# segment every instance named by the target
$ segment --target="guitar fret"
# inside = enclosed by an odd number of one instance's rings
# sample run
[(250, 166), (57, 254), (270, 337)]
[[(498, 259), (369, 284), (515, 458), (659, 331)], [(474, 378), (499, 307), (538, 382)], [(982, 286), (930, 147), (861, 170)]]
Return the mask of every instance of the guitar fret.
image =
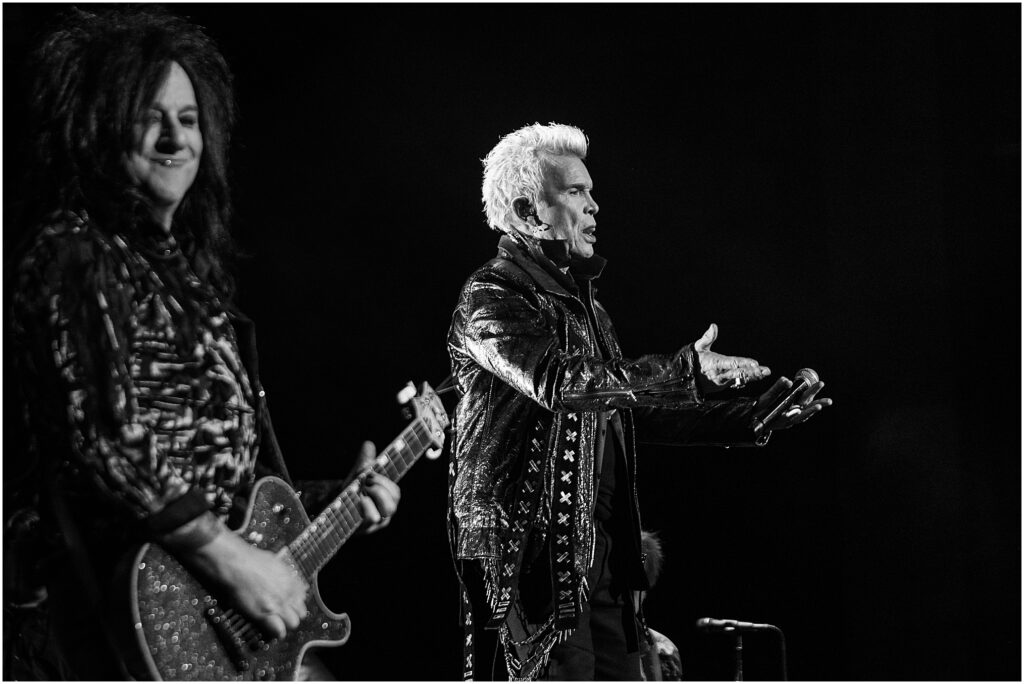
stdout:
[(329, 528), (327, 541), (329, 550), (331, 548), (340, 548), (344, 543), (348, 536), (336, 525)]
[(389, 479), (394, 479), (399, 476), (400, 472), (401, 472), (393, 462), (389, 461), (382, 469)]
[[(148, 648), (155, 640), (167, 638), (167, 619), (155, 608), (171, 597), (158, 591), (160, 587), (171, 584), (171, 575), (184, 574), (173, 578), (194, 597), (193, 609), (181, 616), (207, 623), (214, 630), (221, 649), (210, 648), (204, 663), (192, 661), (189, 665), (200, 678), (216, 679), (219, 671), (242, 673), (249, 676), (263, 672), (260, 668), (275, 663), (296, 662), (305, 646), (292, 639), (264, 641), (265, 635), (238, 611), (222, 604), (198, 582), (159, 545), (153, 543), (136, 560), (135, 578), (139, 580), (134, 600), (142, 620), (136, 625)], [(322, 567), (363, 523), (360, 488), (367, 471), (362, 471), (317, 516), (295, 535), (296, 507), (301, 505), (295, 492), (279, 480), (269, 478), (258, 482), (249, 503), (249, 521), (246, 528), (237, 532), (247, 541), (268, 549), (278, 549), (277, 541), (286, 535), (292, 540), (280, 552), (311, 584)], [(440, 434), (449, 424), (437, 396), (428, 392), (414, 400), (418, 415), (380, 454), (368, 469), (398, 481), (429, 447), (440, 441)], [(151, 674), (153, 679), (180, 679), (184, 668), (169, 659), (156, 659)], [(333, 626), (323, 623), (322, 630), (334, 640), (343, 640), (347, 635), (347, 621), (331, 619)]]
[[(359, 500), (360, 496), (357, 483), (353, 483), (344, 490), (292, 545), (291, 552), (304, 573), (311, 576), (321, 568), (359, 527), (363, 521)], [(403, 430), (395, 440), (380, 452), (371, 469), (375, 472), (383, 474), (393, 481), (400, 479), (433, 442), (429, 430), (421, 419), (417, 419)]]
[(342, 530), (346, 537), (356, 530), (360, 522), (360, 517), (353, 509), (357, 504), (357, 499), (350, 492), (346, 492), (345, 499), (348, 505), (339, 510), (337, 514), (337, 520)]

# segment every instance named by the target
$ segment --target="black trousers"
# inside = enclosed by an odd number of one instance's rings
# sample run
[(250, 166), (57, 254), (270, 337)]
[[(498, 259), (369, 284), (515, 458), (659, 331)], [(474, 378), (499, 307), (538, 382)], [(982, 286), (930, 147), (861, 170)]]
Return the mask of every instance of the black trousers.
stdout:
[(555, 681), (636, 681), (642, 679), (640, 654), (637, 644), (636, 619), (631, 592), (623, 588), (614, 570), (620, 566), (618, 555), (614, 553), (612, 534), (599, 521), (596, 525), (595, 556), (588, 578), (591, 589), (589, 601), (584, 605), (579, 627), (570, 638), (553, 648), (541, 679)]

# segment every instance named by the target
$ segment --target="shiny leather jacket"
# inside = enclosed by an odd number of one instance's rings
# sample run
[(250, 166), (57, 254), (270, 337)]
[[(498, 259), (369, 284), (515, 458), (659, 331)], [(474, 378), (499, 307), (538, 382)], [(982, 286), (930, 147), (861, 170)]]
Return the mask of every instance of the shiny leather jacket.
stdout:
[[(653, 442), (673, 444), (690, 443), (752, 444), (751, 400), (720, 402), (705, 401), (695, 383), (698, 362), (691, 344), (671, 354), (624, 359), (608, 314), (593, 298), (592, 280), (600, 268), (570, 278), (559, 271), (535, 242), (503, 236), (497, 256), (475, 272), (464, 285), (449, 332), (448, 345), (460, 398), (455, 412), (451, 470), (449, 525), (456, 559), (484, 559), (494, 569), (487, 589), (502, 616), (502, 601), (514, 601), (519, 569), (537, 556), (549, 539), (563, 544), (568, 533), (570, 583), (576, 606), (565, 606), (566, 618), (559, 629), (572, 627), (585, 590), (585, 578), (594, 556), (593, 510), (596, 494), (594, 455), (600, 451), (598, 427), (611, 409), (619, 410), (631, 497), (635, 509), (635, 432)], [(634, 513), (634, 527), (639, 540), (639, 513)], [(497, 592), (503, 580), (512, 594)], [(597, 330), (589, 323), (588, 307), (593, 312)]]

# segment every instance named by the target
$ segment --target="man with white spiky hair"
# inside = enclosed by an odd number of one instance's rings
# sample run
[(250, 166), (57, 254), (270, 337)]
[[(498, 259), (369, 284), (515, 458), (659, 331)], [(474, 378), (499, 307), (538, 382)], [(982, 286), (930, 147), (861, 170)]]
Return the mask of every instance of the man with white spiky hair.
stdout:
[[(713, 323), (699, 340), (668, 354), (624, 358), (608, 314), (595, 299), (592, 284), (606, 263), (596, 252), (598, 206), (587, 165), (588, 138), (576, 127), (552, 123), (527, 126), (504, 137), (484, 159), (483, 201), (489, 226), (501, 233), (497, 256), (472, 274), (462, 289), (449, 333), (448, 346), (460, 399), (455, 411), (449, 498), (449, 535), (463, 590), (466, 676), (475, 678), (621, 680), (641, 680), (638, 634), (644, 626), (632, 592), (647, 588), (640, 544), (640, 518), (635, 493), (636, 440), (678, 444), (762, 445), (773, 431), (805, 421), (831, 403), (815, 397), (822, 383), (813, 384), (788, 411), (760, 424), (792, 382), (782, 377), (761, 398), (709, 401), (706, 394), (766, 378), (771, 371), (754, 360), (711, 352), (718, 329)], [(504, 673), (497, 670), (495, 630), (504, 653)]]

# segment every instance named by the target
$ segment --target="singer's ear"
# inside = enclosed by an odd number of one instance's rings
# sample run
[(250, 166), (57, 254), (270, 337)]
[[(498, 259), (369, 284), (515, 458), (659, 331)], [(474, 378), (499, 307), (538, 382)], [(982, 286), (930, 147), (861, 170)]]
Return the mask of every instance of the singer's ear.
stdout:
[(524, 196), (520, 196), (513, 200), (512, 206), (516, 214), (522, 221), (526, 222), (532, 216), (536, 216), (536, 210), (531, 201)]

